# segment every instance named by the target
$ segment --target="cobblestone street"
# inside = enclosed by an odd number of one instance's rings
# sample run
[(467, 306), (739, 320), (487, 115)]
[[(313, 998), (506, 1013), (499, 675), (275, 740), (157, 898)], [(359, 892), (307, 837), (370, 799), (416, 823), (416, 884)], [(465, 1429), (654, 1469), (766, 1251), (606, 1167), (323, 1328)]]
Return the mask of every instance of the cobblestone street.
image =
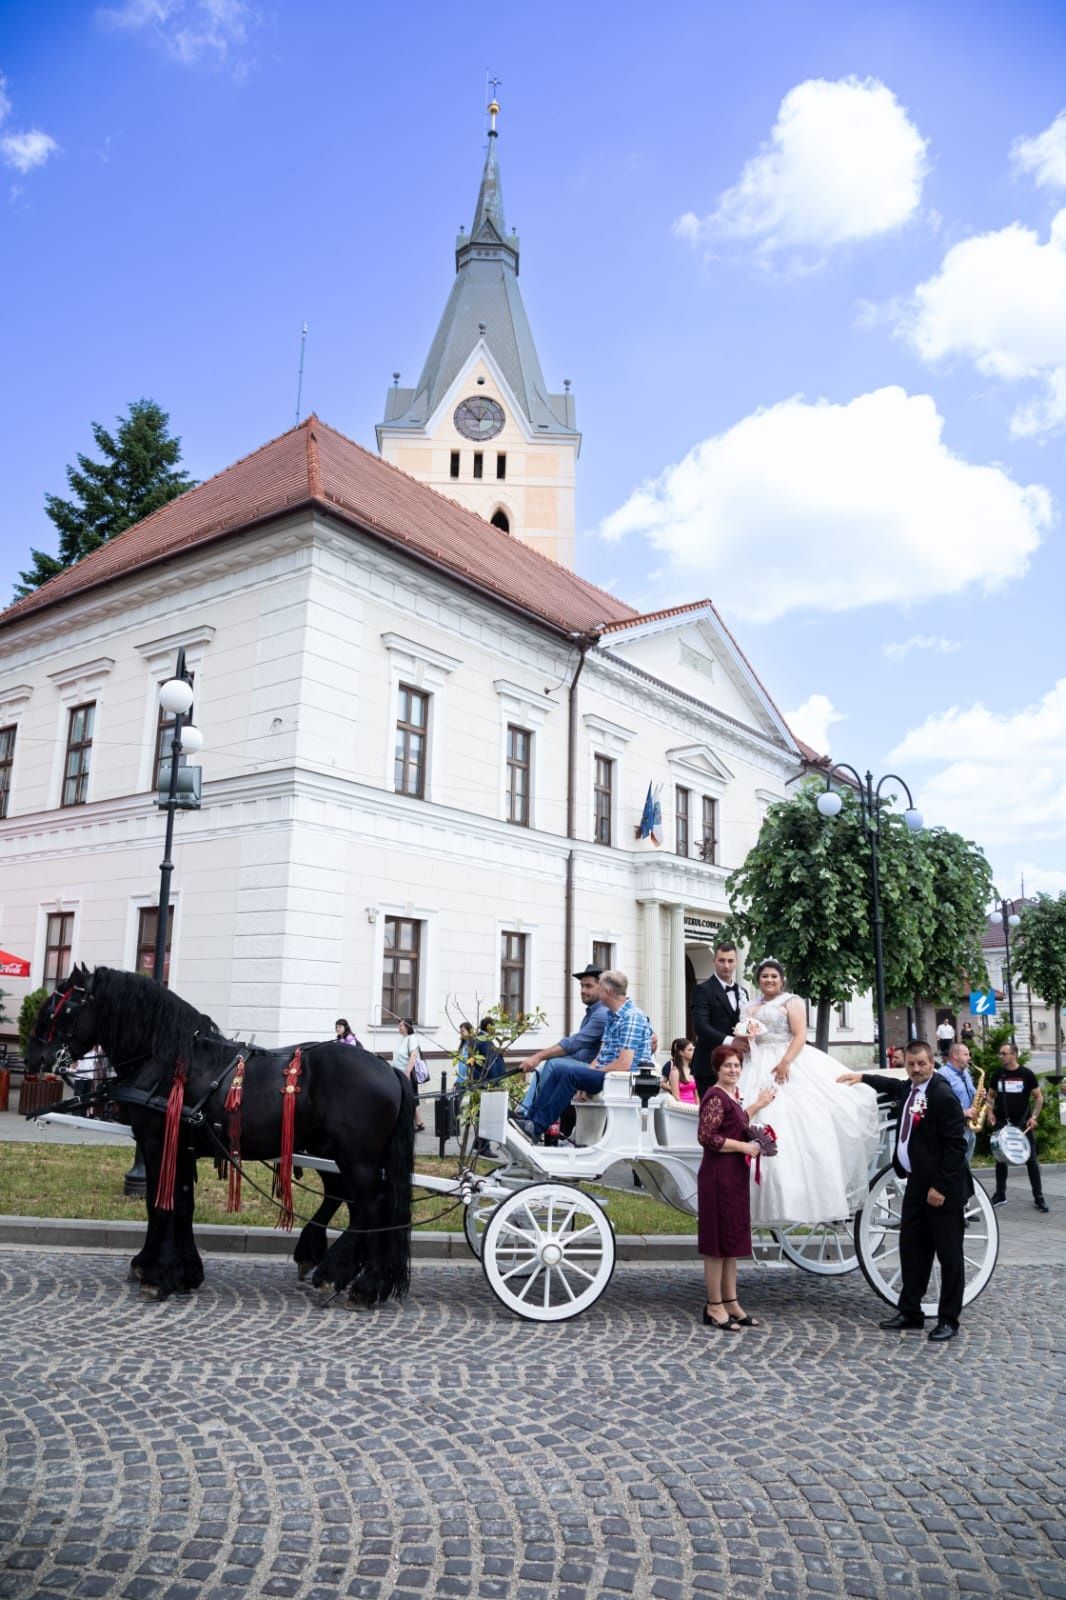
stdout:
[(139, 1300), (115, 1254), (0, 1251), (5, 1468), (0, 1510), (0, 1597), (120, 1596), (135, 1600), (238, 1600), (239, 1595), (419, 1600), (435, 1595), (530, 1600), (717, 1595), (923, 1596), (927, 1600), (966, 1595), (1066, 1596), (1062, 1373), (1062, 1269), (1002, 1267), (985, 1296), (964, 1315), (964, 1336), (947, 1348), (876, 1330), (880, 1308), (857, 1274), (834, 1282), (789, 1269), (748, 1269), (748, 1299), (767, 1326), (727, 1338), (701, 1329), (698, 1267), (620, 1267), (603, 1300), (579, 1322), (547, 1328), (516, 1321), (495, 1304), (477, 1267), (416, 1265), (409, 1303), (369, 1317), (319, 1304), (286, 1263), (213, 1258), (199, 1295), (160, 1306)]

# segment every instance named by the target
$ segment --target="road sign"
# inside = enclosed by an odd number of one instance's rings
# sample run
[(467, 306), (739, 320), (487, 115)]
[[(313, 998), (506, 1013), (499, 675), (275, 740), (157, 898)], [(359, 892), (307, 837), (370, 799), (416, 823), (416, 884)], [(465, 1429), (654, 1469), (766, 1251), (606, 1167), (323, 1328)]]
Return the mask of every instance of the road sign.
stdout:
[(982, 1017), (993, 1017), (997, 1014), (996, 998), (994, 992), (988, 991), (971, 991), (969, 1008), (971, 1015)]

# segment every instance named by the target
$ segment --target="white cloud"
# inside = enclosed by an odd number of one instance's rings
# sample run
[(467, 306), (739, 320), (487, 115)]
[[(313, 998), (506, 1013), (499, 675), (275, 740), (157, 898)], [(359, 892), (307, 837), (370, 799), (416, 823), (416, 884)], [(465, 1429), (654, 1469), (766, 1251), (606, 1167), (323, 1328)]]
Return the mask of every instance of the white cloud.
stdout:
[(938, 636), (915, 634), (903, 640), (890, 642), (883, 647), (882, 653), (885, 658), (894, 662), (901, 662), (912, 652), (918, 650), (931, 652), (935, 654), (952, 654), (962, 647), (960, 642)]
[(1053, 515), (1051, 496), (1041, 485), (1020, 486), (999, 466), (974, 465), (946, 448), (942, 421), (930, 396), (911, 396), (893, 385), (838, 405), (795, 397), (757, 412), (693, 448), (681, 461), (638, 488), (599, 528), (606, 540), (641, 534), (662, 558), (654, 579), (657, 601), (709, 592), (740, 616), (766, 621), (803, 608), (834, 612), (877, 603), (911, 604), (917, 594), (927, 600), (976, 585), (990, 591), (1023, 574)]
[(1042, 393), (1019, 406), (1012, 421), (1012, 432), (1026, 436), (1066, 424), (1066, 208), (1053, 219), (1047, 243), (1041, 244), (1037, 232), (1015, 222), (1004, 229), (970, 238), (949, 249), (936, 275), (919, 285), (908, 308), (900, 316), (898, 327), (923, 360), (932, 363), (954, 356), (970, 360), (979, 372), (1005, 381), (1044, 380)]
[(11, 101), (7, 93), (7, 81), (5, 76), (0, 72), (0, 124), (4, 121), (10, 113), (12, 106)]
[(784, 713), (785, 720), (794, 734), (820, 754), (828, 754), (830, 750), (830, 726), (847, 718), (836, 710), (830, 698), (822, 693), (813, 693), (799, 708)]
[(952, 827), (988, 846), (1016, 844), (1020, 839), (1066, 841), (1066, 678), (1062, 678), (1038, 701), (1015, 712), (995, 712), (979, 702), (933, 714), (906, 735), (888, 757), (891, 764), (926, 766), (933, 769), (921, 785), (920, 805), (927, 820)]
[(868, 239), (904, 225), (917, 211), (927, 168), (926, 143), (894, 95), (881, 81), (851, 77), (837, 81), (810, 79), (796, 86), (782, 100), (770, 138), (744, 167), (736, 184), (721, 196), (717, 209), (707, 218), (687, 213), (674, 224), (679, 235), (696, 240), (724, 237), (756, 240), (761, 251), (808, 249), (821, 253), (843, 243)]
[(0, 138), (0, 153), (6, 165), (24, 174), (45, 163), (59, 148), (54, 138), (39, 130), (34, 129), (7, 135)]
[(1040, 134), (1032, 138), (1020, 137), (1014, 141), (1011, 154), (1016, 171), (1031, 174), (1037, 186), (1066, 188), (1066, 109), (1058, 114), (1050, 126)]
[(233, 52), (247, 41), (249, 27), (258, 17), (246, 0), (124, 0), (121, 5), (99, 8), (96, 19), (105, 27), (132, 32), (147, 32), (174, 59), (186, 66), (204, 62), (217, 67), (225, 65)]
[(1025, 893), (1027, 897), (1040, 893), (1057, 896), (1066, 892), (1066, 871), (1041, 865), (1030, 861), (1018, 861), (1011, 870), (1003, 874), (1003, 882), (1009, 886), (1008, 892), (1013, 893), (1015, 884), (1019, 886), (1024, 882)]

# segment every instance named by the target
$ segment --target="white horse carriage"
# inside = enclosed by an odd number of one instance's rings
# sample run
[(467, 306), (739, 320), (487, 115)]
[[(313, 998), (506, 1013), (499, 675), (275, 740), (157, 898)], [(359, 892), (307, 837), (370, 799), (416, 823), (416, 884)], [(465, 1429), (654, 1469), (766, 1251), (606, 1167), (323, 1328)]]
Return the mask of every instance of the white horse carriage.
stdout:
[[(616, 1260), (616, 1237), (603, 1202), (583, 1190), (582, 1183), (615, 1184), (636, 1173), (643, 1193), (693, 1216), (697, 1210), (697, 1176), (703, 1152), (697, 1141), (698, 1110), (664, 1094), (658, 1073), (606, 1074), (602, 1095), (577, 1103), (574, 1147), (535, 1146), (509, 1120), (506, 1093), (481, 1093), (479, 1135), (506, 1149), (508, 1161), (489, 1176), (462, 1175), (458, 1187), (466, 1205), (464, 1225), (468, 1246), (480, 1257), (488, 1284), (501, 1302), (523, 1318), (551, 1323), (576, 1317), (597, 1302), (611, 1280)], [(837, 1276), (860, 1267), (872, 1289), (890, 1305), (898, 1304), (901, 1282), (899, 1234), (903, 1186), (890, 1165), (893, 1136), (889, 1109), (880, 1104), (881, 1141), (865, 1202), (854, 1217), (776, 1226), (770, 1232), (785, 1259), (816, 1275)], [(976, 1298), (990, 1281), (998, 1251), (998, 1221), (985, 1190), (977, 1183), (966, 1210), (964, 1305)], [(935, 1315), (940, 1280), (935, 1266), (924, 1310)], [(438, 1178), (429, 1187), (454, 1193), (455, 1185)]]

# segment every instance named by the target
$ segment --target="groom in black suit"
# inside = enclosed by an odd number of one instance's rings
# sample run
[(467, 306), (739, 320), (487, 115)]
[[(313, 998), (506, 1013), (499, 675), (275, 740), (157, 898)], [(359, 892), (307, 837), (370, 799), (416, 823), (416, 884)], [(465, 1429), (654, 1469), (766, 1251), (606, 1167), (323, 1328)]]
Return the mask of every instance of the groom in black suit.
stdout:
[(714, 1081), (710, 1060), (713, 1050), (723, 1044), (730, 1044), (741, 1056), (749, 1048), (746, 1038), (734, 1038), (733, 1031), (738, 1024), (741, 1005), (747, 1003), (748, 991), (736, 980), (737, 958), (736, 944), (723, 940), (714, 948), (714, 971), (711, 977), (694, 987), (691, 1000), (691, 1019), (696, 1037), (692, 1068), (700, 1099)]
[(973, 1182), (966, 1159), (966, 1125), (959, 1100), (943, 1076), (935, 1070), (934, 1052), (927, 1042), (915, 1039), (906, 1047), (905, 1062), (909, 1083), (879, 1074), (843, 1074), (838, 1081), (865, 1084), (896, 1099), (901, 1107), (893, 1164), (896, 1174), (907, 1181), (902, 1205), (899, 1247), (902, 1285), (897, 1314), (879, 1324), (890, 1331), (924, 1328), (922, 1305), (935, 1256), (939, 1263), (941, 1282), (937, 1322), (928, 1339), (944, 1343), (957, 1335), (965, 1284), (963, 1245), (965, 1204), (973, 1192)]

